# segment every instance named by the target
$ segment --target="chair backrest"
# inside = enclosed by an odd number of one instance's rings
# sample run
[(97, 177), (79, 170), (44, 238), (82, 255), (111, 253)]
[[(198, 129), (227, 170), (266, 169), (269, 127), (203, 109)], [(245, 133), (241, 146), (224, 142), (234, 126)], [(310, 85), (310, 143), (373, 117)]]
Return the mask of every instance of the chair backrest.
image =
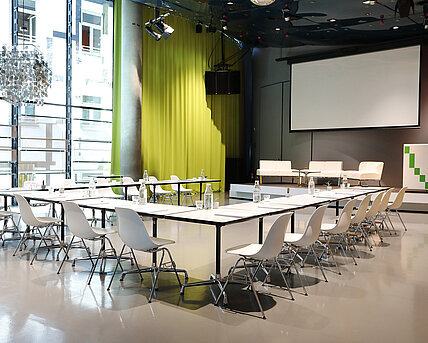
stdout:
[(61, 204), (63, 206), (66, 220), (69, 230), (77, 237), (85, 239), (90, 239), (94, 238), (98, 236), (91, 228), (85, 215), (81, 208), (76, 204), (72, 202), (63, 201)]
[(384, 193), (383, 197), (380, 204), (379, 209), (378, 211), (381, 212), (387, 211), (386, 210), (388, 206), (391, 194), (393, 189), (391, 188), (385, 192)]
[[(139, 191), (137, 187), (135, 186), (130, 186), (132, 187), (128, 187), (127, 193), (129, 194), (127, 195), (139, 195)], [(135, 182), (131, 177), (125, 176), (123, 178), (123, 182), (126, 183), (133, 183)]]
[(130, 248), (144, 251), (148, 251), (157, 247), (153, 242), (148, 234), (144, 223), (138, 214), (134, 210), (125, 208), (116, 208), (117, 221), (118, 225), (118, 233), (121, 240)]
[(251, 257), (264, 260), (272, 259), (279, 255), (282, 249), (284, 238), (285, 232), (288, 226), (291, 217), (293, 213), (289, 212), (284, 214), (277, 218), (271, 227), (261, 249)]
[(388, 208), (392, 210), (395, 210), (400, 208), (403, 202), (405, 193), (407, 189), (407, 187), (404, 187), (400, 189), (394, 201), (393, 202)]
[(28, 201), (21, 195), (15, 193), (14, 195), (16, 200), (17, 200), (20, 213), (22, 220), (26, 225), (33, 226), (39, 226), (42, 224), (35, 216)]
[(323, 217), (327, 208), (327, 205), (325, 205), (317, 208), (313, 213), (310, 218), (308, 222), (304, 233), (301, 239), (295, 243), (301, 246), (308, 246), (314, 244), (318, 238), (320, 234), (322, 222)]
[(361, 201), (359, 206), (357, 212), (354, 217), (351, 218), (351, 224), (358, 224), (362, 222), (365, 219), (366, 215), (370, 200), (371, 200), (371, 196), (370, 194), (366, 196), (365, 197), (362, 201)]
[[(99, 196), (102, 196), (107, 197), (111, 196), (115, 197), (116, 195), (113, 191), (111, 187), (106, 187), (108, 188), (97, 188), (97, 192)], [(99, 185), (105, 185), (109, 183), (109, 180), (105, 178), (97, 178), (96, 180), (96, 184)]]
[[(178, 185), (176, 184), (171, 184), (171, 187), (173, 191), (178, 192)], [(177, 177), (179, 176), (174, 175), (170, 175), (171, 180), (177, 181), (181, 180)]]
[(309, 169), (312, 170), (320, 170), (321, 172), (326, 171), (342, 171), (343, 167), (343, 161), (309, 161)]
[(371, 206), (368, 210), (366, 214), (366, 218), (374, 218), (377, 214), (379, 211), (381, 200), (385, 192), (381, 192), (379, 193), (378, 193), (374, 201), (373, 201)]
[(259, 162), (260, 170), (291, 170), (291, 161), (285, 161), (267, 160), (260, 160)]
[[(159, 185), (154, 185), (156, 186), (150, 185), (149, 184), (149, 188), (152, 193), (154, 188), (152, 187), (155, 187), (156, 193), (159, 194), (163, 193), (167, 193), (169, 192), (165, 190)], [(156, 182), (159, 180), (154, 176), (149, 176), (149, 181), (152, 182)]]
[(385, 162), (366, 161), (362, 161), (359, 165), (359, 169), (357, 169), (361, 172), (369, 172), (378, 174), (379, 179), (380, 179), (383, 171), (384, 163)]
[(333, 228), (330, 232), (334, 234), (337, 234), (346, 232), (349, 227), (351, 220), (352, 212), (356, 202), (356, 199), (352, 199), (347, 202), (342, 210), (338, 221), (334, 229)]

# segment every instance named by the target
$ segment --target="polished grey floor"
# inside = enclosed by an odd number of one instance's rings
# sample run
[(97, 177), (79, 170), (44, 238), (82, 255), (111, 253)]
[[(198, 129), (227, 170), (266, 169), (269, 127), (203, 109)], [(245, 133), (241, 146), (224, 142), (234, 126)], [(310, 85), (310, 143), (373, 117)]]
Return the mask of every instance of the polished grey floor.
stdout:
[[(68, 262), (60, 275), (55, 274), (59, 263), (54, 260), (54, 254), (41, 254), (33, 266), (28, 265), (32, 250), (12, 256), (16, 242), (8, 242), (0, 251), (0, 342), (243, 342), (281, 342), (294, 340), (298, 342), (363, 342), (404, 342), (426, 342), (428, 338), (428, 279), (427, 275), (428, 247), (428, 214), (402, 213), (409, 230), (404, 232), (397, 219), (393, 219), (399, 232), (397, 236), (385, 236), (385, 243), (374, 248), (373, 253), (360, 244), (361, 256), (356, 267), (348, 256), (337, 256), (343, 273), (339, 276), (332, 267), (327, 270), (328, 283), (324, 282), (318, 269), (309, 264), (304, 267), (304, 279), (310, 296), (304, 296), (294, 275), (289, 276), (296, 301), (289, 300), (286, 292), (278, 287), (265, 288), (259, 283), (258, 288), (267, 319), (262, 321), (252, 294), (238, 286), (231, 287), (229, 293), (230, 306), (227, 310), (213, 306), (212, 293), (218, 292), (215, 287), (199, 287), (187, 290), (184, 297), (180, 297), (176, 280), (170, 275), (161, 275), (157, 297), (151, 304), (147, 303), (149, 278), (145, 278), (142, 287), (136, 275), (127, 276), (122, 284), (116, 276), (111, 293), (105, 291), (111, 275), (95, 275), (91, 286), (86, 285), (90, 263), (79, 261), (74, 269)], [(159, 237), (174, 239), (177, 243), (170, 248), (178, 266), (187, 269), (192, 280), (205, 279), (214, 271), (214, 229), (207, 226), (159, 221)], [(222, 248), (257, 241), (257, 220), (247, 223), (226, 227), (223, 231)], [(311, 210), (305, 210), (297, 214), (297, 231), (302, 230)], [(236, 258), (223, 254), (221, 273), (225, 274)], [(138, 254), (140, 265), (150, 265), (151, 257), (144, 254)], [(328, 209), (326, 221), (333, 221), (334, 209)], [(266, 234), (274, 218), (265, 220)], [(107, 271), (113, 270), (113, 262), (107, 264)], [(120, 247), (119, 238), (113, 237), (115, 244)], [(273, 282), (278, 284), (278, 275), (274, 275)], [(73, 257), (81, 253), (77, 250), (73, 250)], [(126, 261), (123, 267), (130, 267)]]

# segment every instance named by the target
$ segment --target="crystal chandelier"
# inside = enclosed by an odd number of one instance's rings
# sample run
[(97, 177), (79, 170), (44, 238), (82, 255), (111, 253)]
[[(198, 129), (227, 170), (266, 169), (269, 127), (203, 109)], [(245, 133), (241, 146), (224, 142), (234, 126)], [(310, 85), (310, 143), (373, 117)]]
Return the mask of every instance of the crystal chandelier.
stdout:
[(3, 99), (14, 105), (20, 106), (30, 104), (42, 105), (44, 97), (46, 97), (48, 88), (51, 87), (52, 76), (52, 72), (44, 58), (42, 53), (33, 45), (29, 44), (25, 44), (10, 48), (3, 46), (0, 56), (0, 89)]

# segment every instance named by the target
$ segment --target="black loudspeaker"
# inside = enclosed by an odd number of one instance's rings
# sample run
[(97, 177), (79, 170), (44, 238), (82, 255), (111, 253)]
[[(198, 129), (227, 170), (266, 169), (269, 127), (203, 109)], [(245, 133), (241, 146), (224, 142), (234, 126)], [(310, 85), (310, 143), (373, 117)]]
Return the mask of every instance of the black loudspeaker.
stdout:
[(197, 24), (196, 27), (196, 33), (202, 33), (202, 25), (201, 24)]
[(221, 94), (240, 94), (240, 71), (222, 70), (218, 71), (205, 71), (205, 78), (206, 94), (212, 94), (210, 95)]

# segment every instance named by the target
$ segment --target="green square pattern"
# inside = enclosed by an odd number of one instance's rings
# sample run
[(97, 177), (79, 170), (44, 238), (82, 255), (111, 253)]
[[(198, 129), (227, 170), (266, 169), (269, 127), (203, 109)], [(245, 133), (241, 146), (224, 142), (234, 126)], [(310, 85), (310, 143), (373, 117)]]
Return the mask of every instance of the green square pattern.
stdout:
[(404, 149), (404, 153), (408, 153), (406, 154), (410, 153), (410, 147), (409, 146), (405, 146)]
[(414, 171), (414, 175), (420, 175), (420, 168), (415, 168)]
[(428, 189), (428, 182), (425, 182), (425, 189)]
[(420, 182), (425, 182), (426, 175), (425, 177), (425, 175), (421, 175), (419, 176)]
[(415, 155), (416, 154), (413, 153), (409, 154), (409, 168), (415, 168)]

